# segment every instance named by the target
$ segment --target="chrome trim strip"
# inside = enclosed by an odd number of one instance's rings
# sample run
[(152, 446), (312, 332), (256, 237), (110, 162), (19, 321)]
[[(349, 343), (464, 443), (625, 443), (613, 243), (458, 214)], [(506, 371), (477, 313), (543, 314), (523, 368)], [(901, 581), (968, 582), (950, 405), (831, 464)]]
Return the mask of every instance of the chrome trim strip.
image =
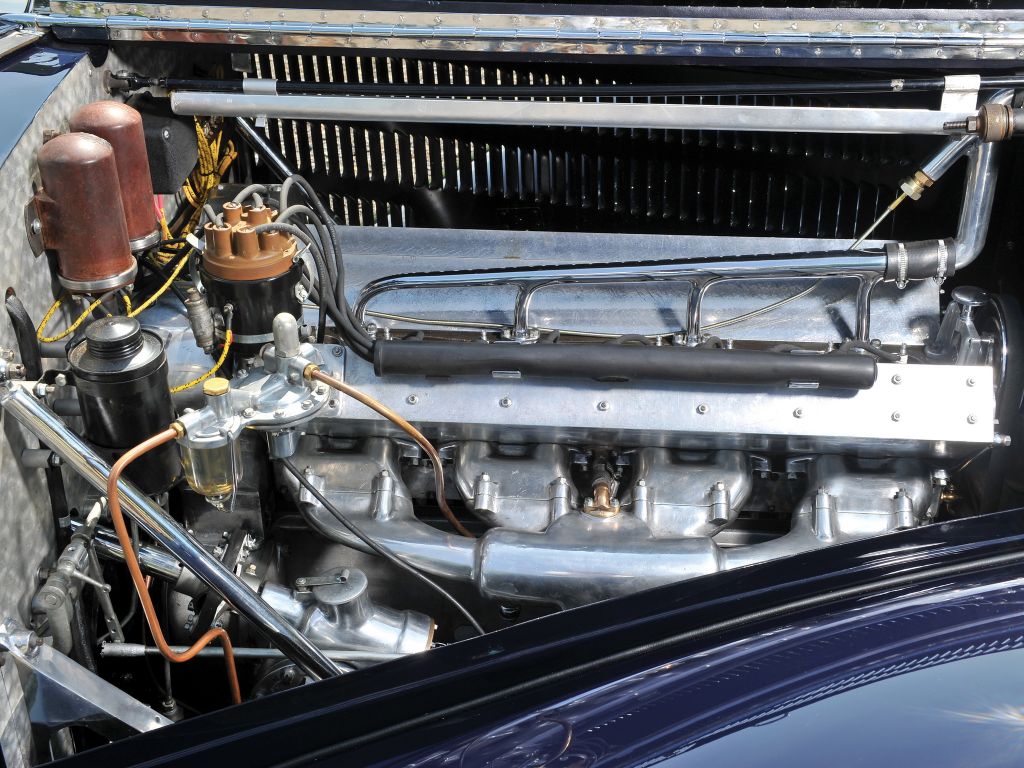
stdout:
[(686, 9), (687, 16), (596, 16), (561, 14), (432, 13), (379, 10), (325, 10), (294, 8), (224, 7), (54, 0), (51, 14), (26, 13), (6, 15), (4, 19), (30, 26), (94, 29), (113, 40), (317, 47), (384, 48), (395, 50), (487, 51), (558, 54), (683, 56), (688, 57), (842, 59), (934, 59), (1007, 60), (1024, 59), (1024, 15), (1014, 11), (974, 12), (969, 20), (938, 12), (917, 19), (912, 11), (900, 11), (900, 17), (884, 18), (885, 12), (845, 10), (839, 18), (809, 9), (790, 11), (787, 19), (763, 11), (743, 10), (744, 19), (719, 9)]

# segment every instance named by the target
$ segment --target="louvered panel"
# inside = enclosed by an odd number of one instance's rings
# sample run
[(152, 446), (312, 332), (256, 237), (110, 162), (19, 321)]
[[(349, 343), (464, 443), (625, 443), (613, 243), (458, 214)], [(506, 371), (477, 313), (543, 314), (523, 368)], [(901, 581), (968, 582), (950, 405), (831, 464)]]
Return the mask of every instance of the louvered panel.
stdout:
[[(348, 224), (374, 226), (439, 226), (589, 230), (853, 238), (894, 198), (896, 183), (935, 146), (929, 139), (904, 137), (587, 128), (380, 124), (269, 120), (265, 130), (269, 143), (294, 167), (331, 195), (331, 206)], [(307, 82), (393, 83), (499, 85), (591, 84), (616, 82), (607, 72), (580, 65), (499, 65), (390, 57), (254, 54), (253, 76)], [(927, 206), (904, 206), (880, 235), (929, 236), (936, 220), (956, 216), (958, 178), (945, 182), (949, 195), (937, 187)], [(793, 97), (733, 97), (643, 98), (644, 103), (695, 103), (827, 105)], [(652, 82), (651, 73), (641, 75), (621, 82)]]

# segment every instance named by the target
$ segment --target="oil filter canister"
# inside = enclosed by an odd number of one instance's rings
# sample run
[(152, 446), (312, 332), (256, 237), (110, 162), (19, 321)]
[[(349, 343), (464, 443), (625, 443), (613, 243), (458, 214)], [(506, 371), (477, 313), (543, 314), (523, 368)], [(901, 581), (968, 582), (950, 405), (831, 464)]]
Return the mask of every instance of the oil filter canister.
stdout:
[[(112, 316), (93, 321), (85, 330), (85, 338), (72, 348), (68, 357), (75, 379), (87, 439), (113, 458), (167, 427), (174, 419), (167, 379), (168, 367), (161, 339), (155, 334), (143, 330), (135, 318)], [(168, 489), (181, 474), (177, 443), (171, 442), (143, 455), (128, 467), (127, 476), (147, 494), (160, 493)]]
[(43, 246), (57, 253), (58, 277), (62, 285), (71, 292), (93, 294), (105, 292), (132, 284), (138, 268), (130, 250), (113, 149), (107, 141), (91, 134), (70, 133), (57, 136), (44, 144), (36, 156), (42, 185), (35, 198), (36, 211), (40, 222)]
[(134, 253), (155, 245), (160, 239), (160, 230), (153, 198), (153, 190), (142, 118), (138, 110), (119, 102), (107, 100), (88, 104), (75, 112), (70, 121), (70, 130), (92, 134), (106, 140), (113, 148), (130, 247)]

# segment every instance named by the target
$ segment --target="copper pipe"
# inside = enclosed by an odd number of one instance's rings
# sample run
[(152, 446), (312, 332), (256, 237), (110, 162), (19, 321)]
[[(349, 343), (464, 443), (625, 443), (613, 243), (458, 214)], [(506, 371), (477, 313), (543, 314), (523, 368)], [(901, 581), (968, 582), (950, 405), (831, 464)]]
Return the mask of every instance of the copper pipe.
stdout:
[(215, 639), (219, 639), (223, 648), (233, 704), (241, 702), (240, 690), (232, 645), (227, 632), (222, 628), (211, 628), (193, 645), (183, 653), (174, 652), (166, 641), (146, 585), (146, 578), (141, 571), (120, 506), (118, 483), (122, 473), (130, 463), (147, 452), (178, 438), (179, 432), (178, 428), (170, 427), (125, 452), (112, 466), (107, 482), (108, 505), (115, 531), (124, 553), (124, 557), (155, 643), (165, 658), (172, 662), (181, 663), (191, 660), (206, 646)]
[(401, 416), (386, 406), (362, 392), (324, 373), (316, 365), (310, 365), (305, 372), (306, 378), (321, 382), (351, 397), (379, 414), (396, 425), (411, 437), (431, 459), (434, 472), (437, 500), (442, 512), (446, 518), (460, 535), (470, 538), (476, 537), (459, 521), (449, 506), (445, 497), (445, 487), (442, 460), (437, 451), (425, 436)]

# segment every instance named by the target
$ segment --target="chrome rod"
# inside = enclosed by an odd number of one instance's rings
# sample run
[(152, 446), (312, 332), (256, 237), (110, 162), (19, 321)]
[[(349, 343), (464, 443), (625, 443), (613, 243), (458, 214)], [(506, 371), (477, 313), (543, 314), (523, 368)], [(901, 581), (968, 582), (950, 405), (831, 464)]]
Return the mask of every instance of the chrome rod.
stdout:
[(294, 172), (282, 158), (273, 150), (259, 131), (246, 120), (240, 117), (234, 121), (241, 136), (282, 180), (292, 175)]
[[(338, 675), (339, 671), (329, 658), (267, 604), (251, 589), (188, 535), (176, 522), (131, 482), (121, 478), (119, 485), (123, 510), (147, 533), (260, 631), (267, 640), (311, 675), (318, 679)], [(59, 417), (20, 386), (0, 387), (0, 406), (58, 455), (87, 482), (101, 492), (105, 491), (110, 468), (85, 441), (73, 432)]]
[(859, 277), (867, 273), (883, 274), (888, 260), (884, 252), (827, 252), (818, 254), (788, 254), (708, 258), (665, 262), (597, 265), (593, 266), (508, 269), (472, 272), (424, 273), (387, 277), (367, 284), (360, 293), (355, 310), (357, 318), (363, 319), (367, 304), (375, 297), (387, 292), (406, 289), (417, 289), (517, 285), (524, 289), (554, 284), (668, 282), (705, 281), (710, 278), (854, 277)]
[(949, 135), (944, 124), (974, 116), (977, 112), (958, 112), (922, 109), (793, 107), (704, 104), (631, 104), (627, 103), (470, 100), (255, 94), (179, 91), (171, 94), (171, 107), (176, 114), (231, 117), (422, 123), (491, 124), (530, 126), (547, 125), (573, 127), (750, 131), (780, 131), (804, 133), (914, 134)]
[[(158, 656), (162, 655), (158, 648), (136, 643), (123, 643), (107, 642), (100, 645), (100, 655), (104, 657), (129, 657)], [(404, 656), (403, 654), (350, 650), (340, 650), (328, 649), (323, 652), (333, 661), (346, 662), (369, 662), (376, 663), (389, 661)], [(268, 659), (285, 658), (282, 652), (277, 648), (234, 647), (233, 651), (236, 658), (247, 659)], [(201, 657), (223, 658), (223, 647), (212, 645), (203, 649), (197, 654)], [(171, 650), (177, 653), (186, 651), (189, 646), (171, 646)]]
[[(139, 564), (143, 572), (173, 582), (177, 581), (181, 575), (183, 567), (176, 557), (150, 546), (141, 546), (136, 553)], [(91, 542), (97, 553), (108, 559), (124, 562), (124, 551), (112, 530), (98, 526), (95, 530)], [(72, 519), (70, 523), (70, 530), (73, 534), (85, 526), (80, 520)]]

